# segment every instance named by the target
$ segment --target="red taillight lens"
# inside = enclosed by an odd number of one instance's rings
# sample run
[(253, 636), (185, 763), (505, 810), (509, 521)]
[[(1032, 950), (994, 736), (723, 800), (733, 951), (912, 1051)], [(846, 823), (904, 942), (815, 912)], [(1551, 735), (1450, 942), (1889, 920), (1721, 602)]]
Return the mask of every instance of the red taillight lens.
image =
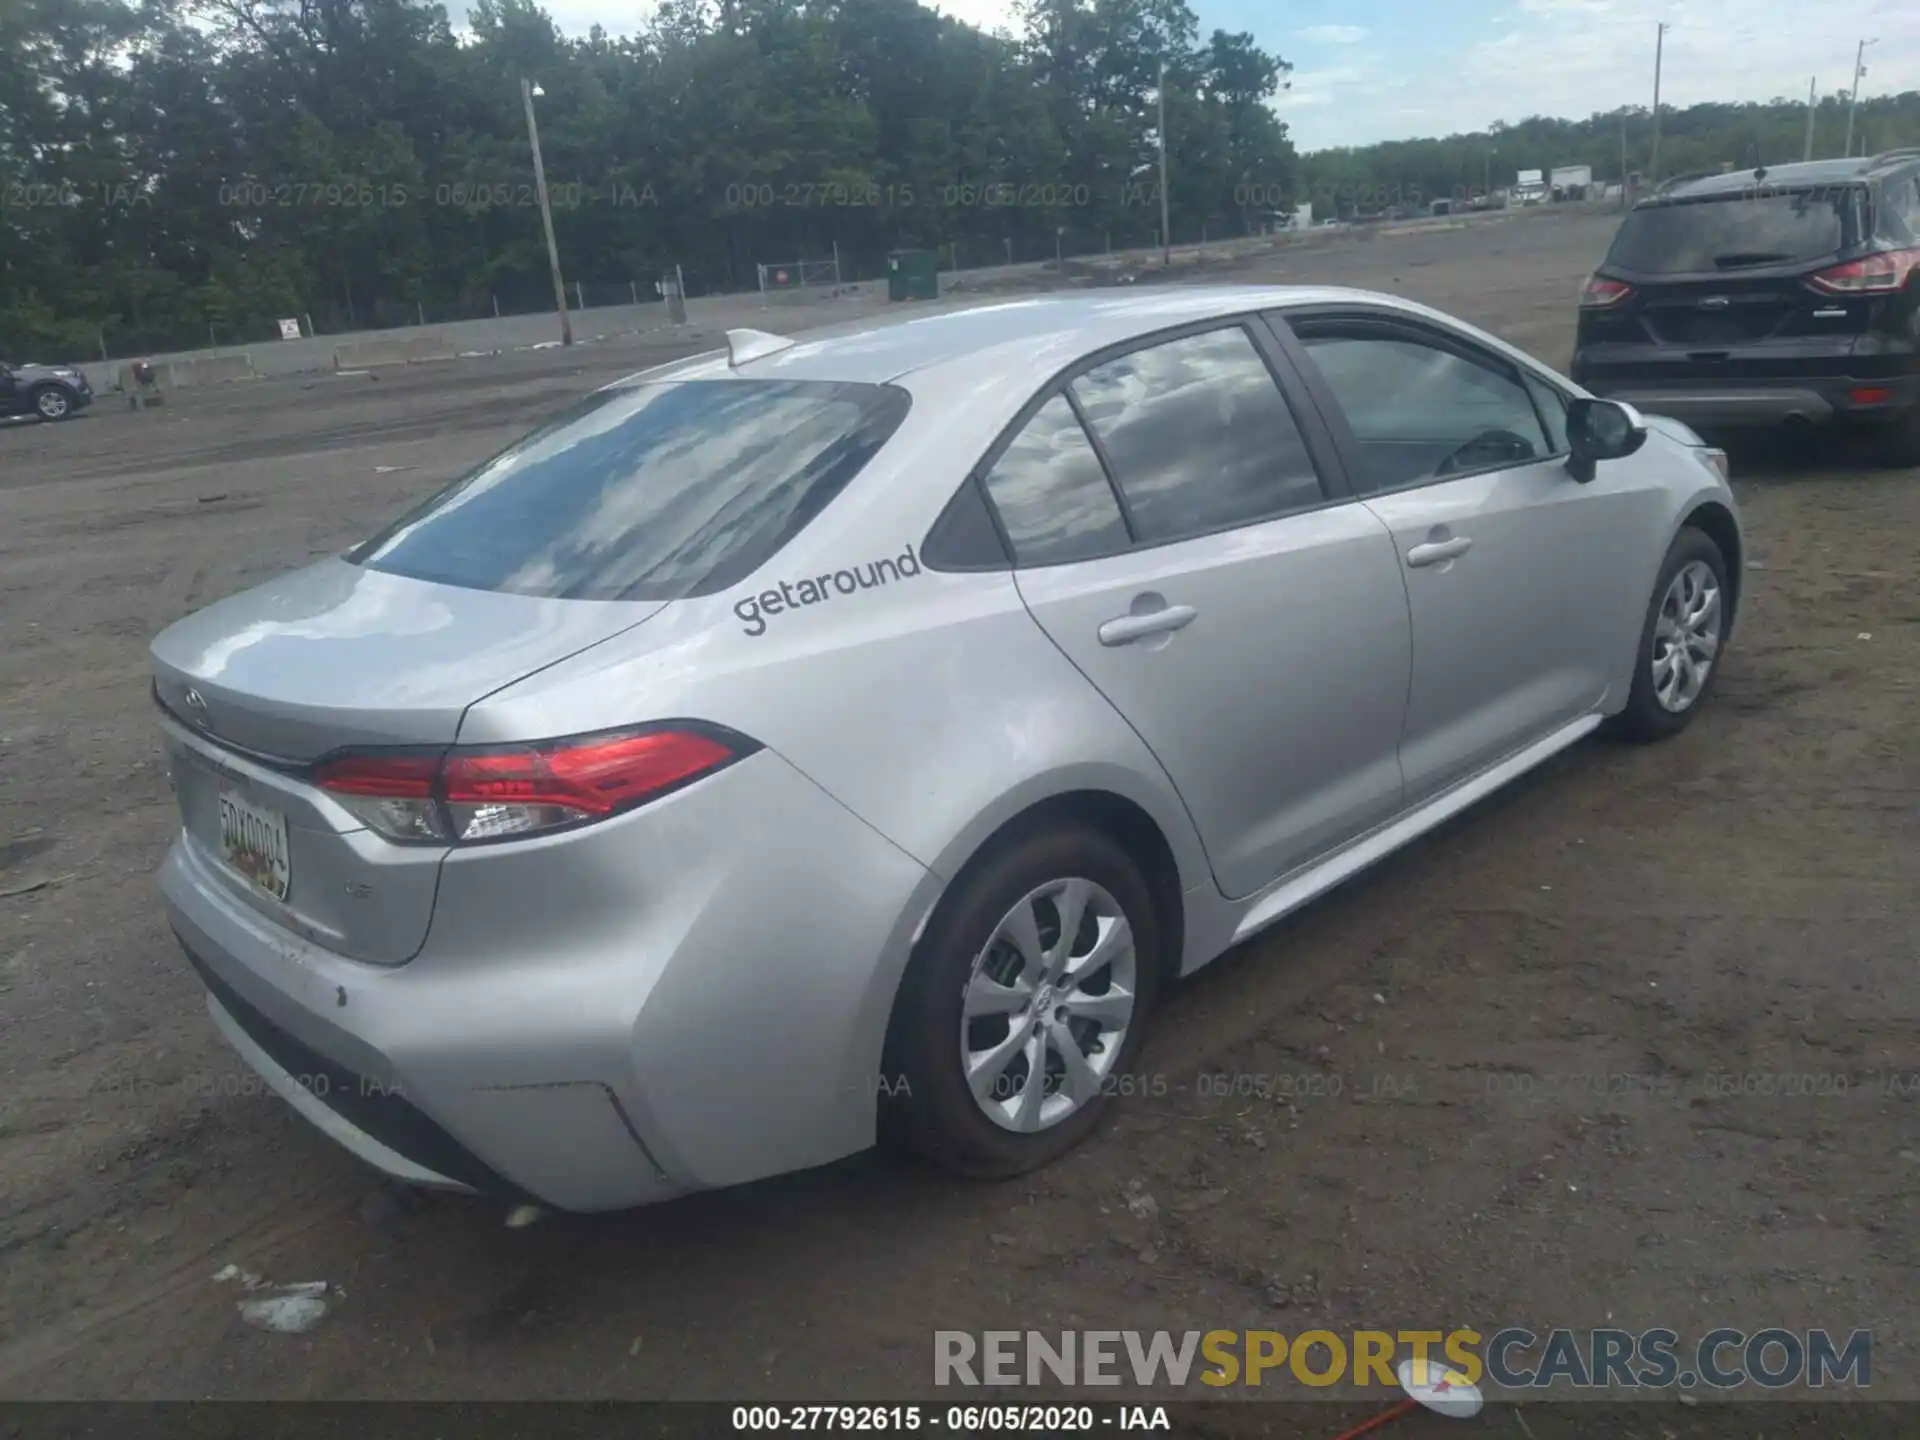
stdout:
[(1584, 284), (1580, 298), (1580, 305), (1585, 308), (1605, 308), (1617, 304), (1633, 293), (1632, 287), (1622, 282), (1597, 276), (1590, 276)]
[(1835, 294), (1882, 294), (1900, 290), (1920, 264), (1920, 247), (1883, 252), (1825, 270), (1809, 277), (1807, 283), (1823, 291)]
[(527, 836), (594, 820), (640, 804), (747, 754), (752, 743), (706, 729), (666, 727), (519, 746), (450, 749), (442, 754), (345, 753), (320, 764), (313, 781), (380, 834), (398, 841), (453, 843)]
[(419, 843), (444, 842), (449, 837), (442, 812), (433, 799), (440, 758), (438, 752), (398, 754), (341, 754), (320, 763), (313, 776), (314, 783), (370, 828), (391, 840)]
[(706, 734), (673, 729), (549, 745), (475, 752), (451, 751), (443, 770), (443, 791), (457, 839), (468, 840), (529, 834), (608, 815), (648, 799), (735, 758), (735, 749)]
[(439, 769), (439, 753), (406, 755), (346, 754), (328, 759), (317, 768), (314, 778), (316, 784), (338, 796), (427, 799), (431, 797), (433, 784)]

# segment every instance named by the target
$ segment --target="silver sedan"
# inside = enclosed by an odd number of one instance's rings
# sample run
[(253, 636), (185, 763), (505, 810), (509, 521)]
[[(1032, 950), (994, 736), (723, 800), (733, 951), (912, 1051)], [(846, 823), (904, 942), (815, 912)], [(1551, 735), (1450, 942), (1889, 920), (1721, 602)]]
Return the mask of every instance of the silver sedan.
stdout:
[(1002, 1176), (1044, 1163), (1086, 1135), (1134, 1065), (1161, 988), (1603, 726), (1654, 739), (1687, 726), (1714, 682), (1740, 599), (1742, 532), (1723, 456), (1680, 425), (1593, 398), (1512, 347), (1434, 311), (1364, 291), (1199, 288), (1016, 300), (799, 341), (739, 330), (727, 348), (606, 387), (352, 550), (217, 603), (153, 641), (154, 689), (183, 824), (159, 877), (167, 911), (228, 1041), (323, 1131), (394, 1177), (568, 1210), (620, 1208), (832, 1161), (892, 1134), (959, 1173)]

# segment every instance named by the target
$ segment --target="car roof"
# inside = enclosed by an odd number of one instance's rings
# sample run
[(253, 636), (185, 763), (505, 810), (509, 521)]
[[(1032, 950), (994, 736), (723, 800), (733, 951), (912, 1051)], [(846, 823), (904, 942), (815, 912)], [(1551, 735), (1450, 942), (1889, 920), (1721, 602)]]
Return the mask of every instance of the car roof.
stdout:
[(1462, 323), (1390, 295), (1335, 287), (1198, 285), (1130, 288), (1022, 297), (959, 308), (866, 320), (810, 333), (785, 349), (731, 367), (722, 351), (648, 373), (647, 379), (743, 378), (888, 383), (934, 371), (956, 380), (970, 374), (1015, 372), (1037, 383), (1081, 356), (1182, 325), (1251, 312), (1319, 303), (1364, 302), (1437, 318), (1459, 329)]
[(1737, 193), (1757, 188), (1781, 188), (1858, 183), (1869, 179), (1876, 169), (1873, 157), (1854, 157), (1791, 163), (1757, 169), (1744, 169), (1683, 178), (1668, 182), (1668, 188), (1640, 203), (1650, 205), (1668, 201), (1701, 198)]

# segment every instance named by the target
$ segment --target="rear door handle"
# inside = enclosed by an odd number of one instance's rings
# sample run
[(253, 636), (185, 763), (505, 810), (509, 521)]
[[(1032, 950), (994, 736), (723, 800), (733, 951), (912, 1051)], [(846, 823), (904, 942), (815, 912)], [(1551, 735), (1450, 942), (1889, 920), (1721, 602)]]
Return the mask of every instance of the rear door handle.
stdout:
[(1101, 644), (1110, 647), (1120, 646), (1148, 636), (1176, 631), (1191, 623), (1197, 616), (1197, 610), (1190, 606), (1176, 605), (1142, 614), (1131, 614), (1104, 622), (1099, 628), (1098, 637)]
[(1407, 563), (1410, 567), (1419, 568), (1436, 564), (1464, 555), (1471, 547), (1472, 542), (1469, 537), (1457, 536), (1449, 539), (1419, 544), (1407, 551)]

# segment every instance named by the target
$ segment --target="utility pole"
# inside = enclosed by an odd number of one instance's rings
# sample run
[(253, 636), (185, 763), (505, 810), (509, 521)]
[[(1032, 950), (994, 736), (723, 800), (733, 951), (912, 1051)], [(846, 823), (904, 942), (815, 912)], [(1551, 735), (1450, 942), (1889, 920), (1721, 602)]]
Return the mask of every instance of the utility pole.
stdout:
[(1163, 57), (1159, 65), (1158, 102), (1158, 128), (1161, 229), (1163, 270), (1170, 270), (1170, 248), (1167, 135), (1165, 101), (1166, 65)]
[(1626, 118), (1624, 109), (1621, 116), (1620, 134), (1621, 152), (1621, 201), (1623, 210), (1631, 208), (1632, 203), (1628, 153)]
[(1664, 34), (1669, 25), (1662, 21), (1658, 26), (1656, 45), (1656, 64), (1654, 82), (1653, 115), (1653, 131), (1648, 179), (1650, 184), (1657, 185), (1659, 174), (1659, 153), (1661, 129), (1660, 100)]
[(1483, 193), (1489, 196), (1491, 195), (1490, 174), (1491, 159), (1497, 152), (1497, 147), (1490, 146), (1483, 157)]
[(1851, 156), (1860, 83), (1866, 72), (1863, 63), (1864, 49), (1878, 41), (1877, 37), (1863, 40), (1858, 43), (1852, 82), (1850, 86), (1845, 145), (1842, 155)]
[(533, 102), (536, 89), (525, 77), (521, 83), (523, 102), (534, 166), (537, 194), (543, 225), (561, 330), (561, 340), (564, 347), (574, 343), (553, 224)]
[(1816, 91), (1817, 77), (1810, 77), (1807, 122), (1803, 160), (1812, 161), (1815, 131), (1816, 99)]

